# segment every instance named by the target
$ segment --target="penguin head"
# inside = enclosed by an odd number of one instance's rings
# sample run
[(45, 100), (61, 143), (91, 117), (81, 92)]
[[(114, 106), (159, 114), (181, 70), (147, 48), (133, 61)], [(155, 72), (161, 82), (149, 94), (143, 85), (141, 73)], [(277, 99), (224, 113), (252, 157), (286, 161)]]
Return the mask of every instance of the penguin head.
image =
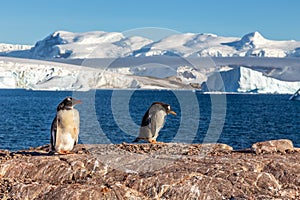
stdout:
[(67, 97), (58, 105), (57, 110), (57, 111), (62, 110), (66, 110), (71, 109), (76, 105), (81, 103), (81, 101), (73, 98), (71, 97)]
[(177, 113), (176, 112), (172, 110), (170, 105), (162, 102), (155, 102), (151, 105), (157, 104), (161, 105), (163, 107), (167, 114), (177, 115)]

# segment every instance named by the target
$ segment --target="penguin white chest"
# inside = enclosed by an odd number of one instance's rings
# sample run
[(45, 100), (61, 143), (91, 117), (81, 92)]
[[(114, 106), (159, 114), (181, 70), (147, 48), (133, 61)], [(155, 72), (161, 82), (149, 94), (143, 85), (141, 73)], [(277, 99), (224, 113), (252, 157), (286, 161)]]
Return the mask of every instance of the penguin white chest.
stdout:
[(56, 138), (60, 141), (57, 144), (56, 150), (57, 149), (59, 151), (63, 150), (64, 151), (71, 151), (73, 149), (75, 141), (71, 134), (69, 133), (63, 133), (65, 134), (60, 134), (62, 135), (58, 138)]
[(67, 129), (78, 128), (79, 126), (79, 114), (77, 110), (75, 109), (71, 109), (73, 110), (63, 110), (59, 112), (57, 116), (59, 121), (59, 126), (67, 131), (69, 130)]
[(64, 110), (58, 113), (57, 117), (58, 121), (56, 144), (55, 146), (56, 146), (57, 151), (63, 150), (64, 151), (71, 151), (73, 148), (78, 139), (79, 129), (79, 114), (77, 110), (73, 109), (74, 110)]
[(158, 131), (164, 126), (166, 113), (165, 112), (165, 111), (160, 110), (158, 111), (153, 114), (152, 113), (152, 118), (151, 122), (152, 126), (153, 126), (157, 129), (159, 129)]

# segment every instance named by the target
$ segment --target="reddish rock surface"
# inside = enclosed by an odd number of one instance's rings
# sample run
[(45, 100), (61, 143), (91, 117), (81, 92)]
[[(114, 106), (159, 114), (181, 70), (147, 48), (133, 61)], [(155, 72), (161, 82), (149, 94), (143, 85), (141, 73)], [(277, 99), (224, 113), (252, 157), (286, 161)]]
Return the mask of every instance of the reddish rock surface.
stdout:
[[(48, 155), (48, 145), (32, 149), (16, 152), (11, 152), (0, 150), (0, 199), (7, 199), (144, 199), (280, 199), (300, 199), (300, 153), (298, 149), (291, 150), (289, 146), (287, 153), (283, 151), (257, 154), (257, 148), (253, 150), (233, 151), (231, 147), (221, 144), (202, 145), (198, 144), (114, 144), (108, 145), (77, 145), (73, 154), (63, 155)], [(264, 144), (259, 144), (260, 148), (264, 148)]]

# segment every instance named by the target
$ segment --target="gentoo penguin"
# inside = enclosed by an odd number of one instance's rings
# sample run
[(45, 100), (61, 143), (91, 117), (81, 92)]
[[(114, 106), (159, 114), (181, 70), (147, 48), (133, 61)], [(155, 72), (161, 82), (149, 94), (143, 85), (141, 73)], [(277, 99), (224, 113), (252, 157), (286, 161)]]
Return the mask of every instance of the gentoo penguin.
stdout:
[(164, 125), (165, 121), (165, 116), (169, 114), (176, 115), (176, 112), (172, 111), (170, 105), (162, 102), (154, 102), (148, 109), (143, 117), (140, 129), (139, 136), (132, 142), (137, 142), (140, 140), (145, 140), (151, 143), (156, 143), (156, 140), (159, 132)]
[(51, 128), (51, 151), (52, 153), (56, 152), (60, 154), (66, 154), (70, 152), (77, 143), (78, 142), (78, 138), (80, 122), (80, 118), (78, 110), (72, 107), (82, 102), (79, 100), (77, 100), (71, 97), (67, 97), (58, 105), (56, 115), (52, 123)]

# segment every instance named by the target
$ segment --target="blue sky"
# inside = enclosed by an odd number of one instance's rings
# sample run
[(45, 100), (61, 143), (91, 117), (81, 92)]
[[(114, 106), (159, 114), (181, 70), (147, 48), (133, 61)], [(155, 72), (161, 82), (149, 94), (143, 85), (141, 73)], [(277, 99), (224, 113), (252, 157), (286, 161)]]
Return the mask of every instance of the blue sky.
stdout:
[(240, 37), (246, 34), (254, 31), (258, 31), (267, 38), (277, 40), (288, 40), (292, 39), (300, 41), (300, 1), (294, 0), (275, 0), (271, 1), (265, 0), (254, 0), (250, 1), (236, 0), (218, 0), (212, 1), (190, 0), (153, 0), (149, 1), (141, 0), (106, 0), (108, 1), (94, 0), (77, 1), (71, 0), (7, 0), (1, 2), (0, 13), (0, 43), (27, 44), (33, 44), (38, 40), (42, 39), (51, 33), (58, 30), (63, 30), (75, 32), (80, 32), (100, 30), (105, 31), (116, 31), (121, 32), (136, 28), (149, 27), (156, 27), (173, 29), (180, 32), (209, 33), (225, 36), (235, 36)]

